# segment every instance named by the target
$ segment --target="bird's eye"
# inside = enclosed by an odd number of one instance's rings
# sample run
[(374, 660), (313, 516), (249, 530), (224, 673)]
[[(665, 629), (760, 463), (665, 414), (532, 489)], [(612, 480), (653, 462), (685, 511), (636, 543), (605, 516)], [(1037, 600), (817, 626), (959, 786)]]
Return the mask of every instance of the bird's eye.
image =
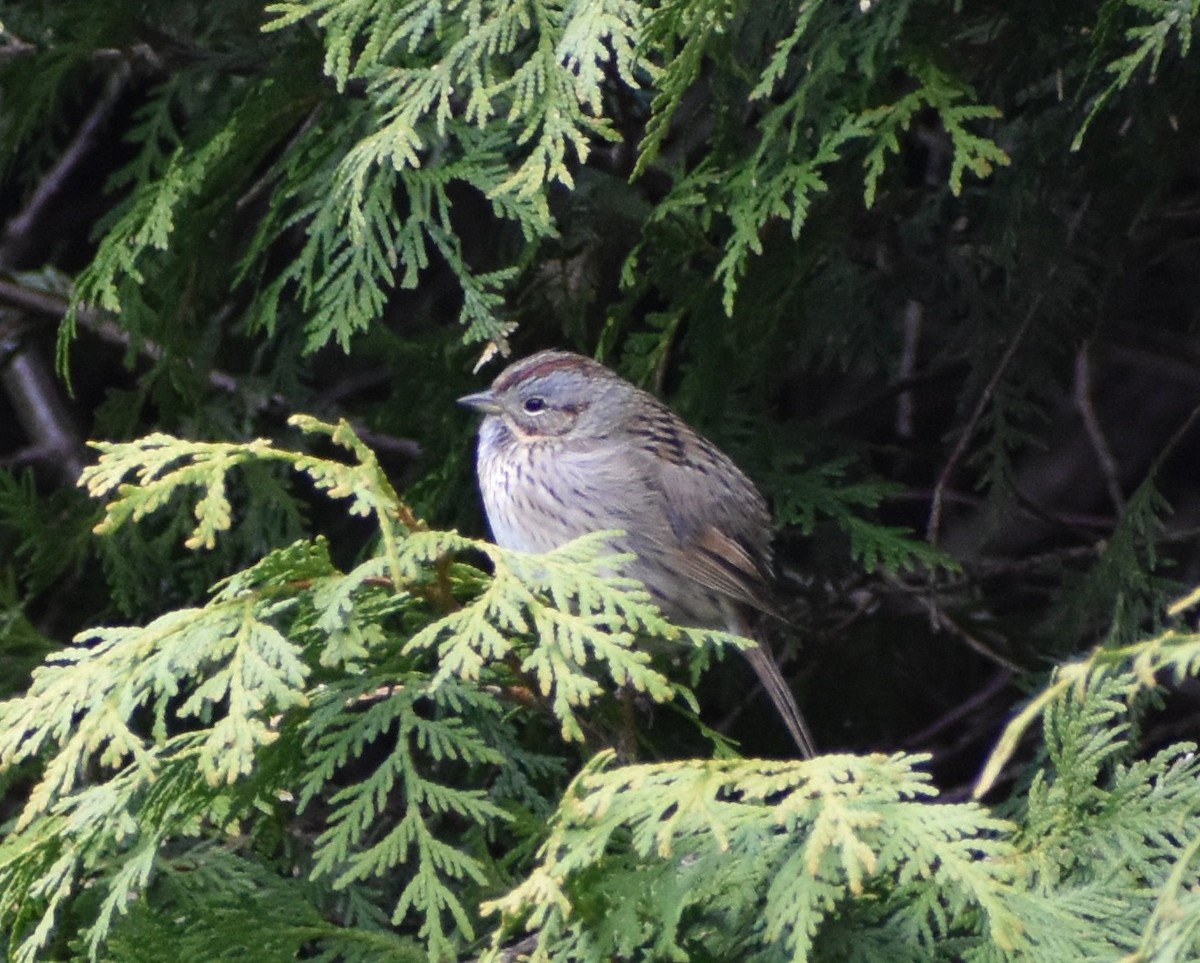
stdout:
[(539, 396), (534, 396), (529, 398), (525, 401), (523, 406), (525, 411), (529, 413), (536, 413), (542, 411), (546, 406), (545, 399)]

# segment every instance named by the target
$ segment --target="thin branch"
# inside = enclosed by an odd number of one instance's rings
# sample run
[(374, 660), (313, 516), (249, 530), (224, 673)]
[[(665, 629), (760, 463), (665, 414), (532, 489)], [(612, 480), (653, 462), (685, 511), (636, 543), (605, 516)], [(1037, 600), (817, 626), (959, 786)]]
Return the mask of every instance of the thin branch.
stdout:
[(951, 709), (925, 728), (907, 738), (904, 743), (907, 748), (918, 749), (926, 746), (944, 731), (975, 715), (986, 705), (991, 702), (1010, 685), (1014, 675), (1006, 669), (1001, 669), (994, 676), (990, 682), (967, 699)]
[(18, 345), (6, 358), (0, 370), (0, 382), (15, 408), (17, 419), (31, 443), (18, 457), (21, 462), (42, 461), (51, 465), (65, 483), (73, 484), (82, 472), (85, 462), (85, 449), (82, 437), (49, 366), (32, 344), (24, 343)]
[[(923, 317), (923, 306), (915, 299), (909, 299), (905, 306), (903, 318), (903, 348), (898, 373), (898, 381), (904, 382), (912, 378), (915, 372)], [(905, 389), (897, 396), (896, 421), (896, 435), (907, 440), (913, 436), (914, 400), (912, 389)]]
[(1056, 570), (1071, 562), (1080, 561), (1089, 562), (1094, 561), (1102, 551), (1102, 543), (1058, 549), (1012, 559), (983, 560), (966, 566), (977, 579), (1010, 578), (1014, 576), (1026, 576), (1045, 568)]
[(970, 649), (1013, 675), (1024, 675), (1026, 670), (1016, 663), (997, 652), (949, 616), (925, 590), (924, 586), (910, 587), (897, 577), (889, 575), (885, 577), (888, 582), (916, 600), (921, 607), (929, 614), (933, 626), (949, 632), (964, 642)]
[[(51, 463), (65, 482), (74, 483), (86, 462), (82, 436), (50, 366), (33, 345), (18, 341), (0, 371), (0, 383), (10, 398), (21, 426), (31, 443), (21, 455), (22, 460), (41, 460)], [(0, 270), (9, 270), (21, 261), (37, 229), (49, 216), (50, 207), (62, 193), (69, 178), (87, 160), (131, 74), (129, 64), (120, 64), (110, 75), (94, 106), (58, 159), (42, 177), (24, 207), (8, 221), (0, 238)], [(18, 339), (24, 321), (19, 318), (16, 322)]]
[[(0, 277), (0, 300), (4, 300), (14, 307), (27, 311), (50, 316), (61, 319), (67, 308), (66, 300), (53, 294), (21, 285)], [(85, 314), (91, 315), (95, 312), (82, 306), (79, 310), (81, 321)]]
[(0, 34), (7, 39), (6, 43), (0, 44), (0, 60), (9, 59), (14, 59), (19, 56), (29, 55), (37, 51), (37, 46), (25, 40), (6, 29), (0, 29)]
[[(943, 493), (974, 435), (975, 431), (1003, 376), (1029, 329), (1044, 299), (1045, 292), (1058, 272), (1058, 264), (1053, 264), (1047, 272), (1046, 283), (1032, 303), (1015, 335), (1011, 340), (976, 405), (956, 445), (946, 463), (935, 485), (926, 532), (927, 541), (935, 547), (938, 543), (942, 515)], [(1089, 192), (1066, 224), (1065, 247), (1072, 244), (1090, 206), (1091, 196)]]
[[(87, 330), (105, 342), (127, 349), (134, 347), (142, 357), (157, 362), (165, 356), (165, 349), (157, 341), (143, 337), (136, 340), (114, 320), (102, 312), (82, 306), (77, 311), (76, 320)], [(16, 307), (56, 319), (62, 319), (68, 306), (65, 300), (55, 295), (29, 288), (0, 278), (0, 300), (6, 301)], [(356, 423), (353, 430), (376, 452), (412, 461), (421, 456), (424, 447), (415, 440), (374, 431)], [(210, 386), (236, 395), (244, 391), (236, 376), (217, 369), (211, 369), (207, 376)], [(261, 407), (271, 406), (282, 411), (287, 411), (292, 403), (282, 394), (274, 393), (262, 399)]]
[(845, 407), (835, 410), (825, 410), (814, 416), (814, 423), (820, 428), (838, 429), (849, 423), (862, 414), (871, 412), (875, 408), (917, 388), (922, 387), (944, 376), (954, 365), (950, 363), (944, 363), (914, 374), (910, 377), (896, 380), (880, 389), (871, 390), (865, 385), (859, 386)]
[[(22, 286), (0, 278), (0, 298), (15, 306), (60, 320), (69, 308), (66, 300), (55, 295)], [(104, 341), (128, 349), (134, 346), (134, 340), (130, 333), (105, 314), (85, 306), (77, 308), (76, 319), (83, 327)], [(165, 349), (153, 339), (139, 338), (135, 346), (139, 353), (152, 361), (159, 361), (165, 356)], [(238, 391), (238, 383), (233, 376), (218, 370), (211, 370), (208, 375), (211, 386), (233, 393)], [(271, 396), (270, 401), (283, 401), (282, 396)]]
[[(275, 165), (271, 165), (236, 202), (235, 209), (241, 210), (257, 199), (279, 175)], [(287, 157), (308, 131), (312, 128), (325, 106), (321, 103), (311, 110), (279, 152), (279, 157)]]
[(131, 69), (127, 63), (122, 63), (113, 70), (94, 106), (60, 157), (41, 179), (25, 207), (7, 223), (0, 242), (0, 270), (10, 269), (19, 263), (35, 228), (45, 215), (47, 207), (61, 194), (67, 181), (91, 151), (100, 132), (107, 121), (131, 74)]
[(1200, 417), (1200, 405), (1196, 405), (1184, 421), (1168, 440), (1155, 458), (1145, 476), (1149, 478), (1157, 474), (1168, 459)]
[(1040, 292), (1027, 312), (1020, 326), (1006, 348), (982, 393), (955, 446), (945, 464), (934, 487), (926, 535), (929, 544), (936, 547), (939, 538), (944, 494), (952, 476), (973, 438), (978, 424), (992, 399), (1008, 367), (1024, 339), (1045, 295)]
[[(520, 959), (527, 957), (538, 946), (539, 935), (535, 933), (505, 947), (500, 952), (501, 963), (515, 963)], [(475, 957), (465, 963), (477, 963), (482, 957)]]
[(1089, 356), (1089, 344), (1085, 342), (1076, 355), (1074, 377), (1074, 400), (1082, 418), (1087, 436), (1099, 463), (1107, 491), (1118, 516), (1124, 512), (1125, 502), (1118, 477), (1118, 467), (1099, 422), (1092, 399), (1091, 382), (1091, 368)]
[(939, 626), (957, 636), (978, 655), (989, 660), (1009, 672), (1020, 675), (1026, 673), (1024, 668), (997, 652), (962, 626), (923, 595), (917, 596), (936, 619)]

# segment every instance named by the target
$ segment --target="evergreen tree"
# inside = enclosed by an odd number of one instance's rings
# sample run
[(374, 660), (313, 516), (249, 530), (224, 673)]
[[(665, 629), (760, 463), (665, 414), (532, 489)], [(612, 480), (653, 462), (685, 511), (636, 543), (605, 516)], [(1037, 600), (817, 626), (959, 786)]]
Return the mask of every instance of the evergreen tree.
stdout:
[[(959, 4), (956, 0), (658, 0), (286, 0), (269, 4), (66, 0), (0, 6), (0, 821), (0, 955), (13, 959), (208, 960), (1000, 960), (1191, 959), (1200, 954), (1196, 672), (1195, 421), (1200, 78), (1190, 47), (1198, 0)], [(772, 639), (826, 754), (801, 763), (731, 650), (746, 640), (669, 625), (638, 583), (616, 576), (603, 532), (537, 558), (487, 543), (472, 484), (472, 419), (453, 402), (494, 374), (502, 358), (554, 344), (590, 353), (661, 396), (734, 456), (772, 499), (787, 625)]]

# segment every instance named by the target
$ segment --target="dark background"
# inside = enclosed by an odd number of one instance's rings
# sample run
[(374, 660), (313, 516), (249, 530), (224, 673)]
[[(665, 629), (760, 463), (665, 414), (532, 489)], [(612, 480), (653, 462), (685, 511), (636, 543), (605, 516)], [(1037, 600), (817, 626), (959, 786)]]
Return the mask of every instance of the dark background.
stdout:
[[(899, 4), (856, 22), (854, 9), (830, 12), (767, 98), (747, 98), (786, 27), (786, 13), (768, 4), (739, 11), (707, 44), (655, 155), (636, 173), (653, 99), (610, 69), (601, 111), (620, 138), (569, 162), (573, 183), (542, 187), (554, 231), (523, 232), (474, 181), (450, 177), (446, 194), (455, 255), (433, 247), (410, 279), (381, 272), (382, 300), (355, 331), (333, 325), (293, 278), (267, 297), (312, 236), (304, 206), (334, 196), (330, 170), (379, 118), (369, 76), (339, 85), (323, 74), (320, 31), (310, 23), (266, 34), (253, 4), (8, 4), (0, 74), (0, 687), (19, 692), (36, 661), (89, 624), (142, 620), (199, 598), (216, 579), (307, 530), (326, 531), (343, 561), (362, 549), (356, 526), (298, 491), (297, 509), (255, 514), (213, 553), (186, 553), (179, 525), (160, 520), (113, 540), (89, 535), (100, 510), (73, 487), (90, 439), (128, 439), (156, 430), (203, 438), (289, 437), (284, 418), (294, 410), (350, 419), (378, 451), (407, 499), (432, 525), (484, 533), (470, 469), (472, 420), (452, 399), (489, 381), (500, 364), (471, 369), (506, 323), (513, 354), (559, 345), (595, 354), (661, 395), (732, 454), (770, 495), (778, 522), (782, 604), (793, 625), (774, 640), (823, 748), (929, 750), (939, 784), (962, 793), (1015, 705), (1057, 660), (1151, 632), (1198, 574), (1197, 415), (1200, 403), (1200, 159), (1197, 62), (1169, 35), (1155, 69), (1147, 57), (1126, 78), (1108, 66), (1139, 50), (1142, 11), (1116, 3)], [(951, 183), (959, 144), (939, 103), (923, 103), (899, 129), (870, 204), (864, 203), (864, 169), (874, 140), (849, 141), (821, 173), (795, 228), (785, 214), (764, 217), (728, 308), (718, 274), (747, 188), (736, 177), (761, 149), (767, 174), (810, 155), (844, 116), (891, 106), (920, 88), (932, 68), (962, 103), (996, 108), (961, 122), (1002, 149), (1012, 163)], [(235, 115), (245, 120), (228, 155), (185, 184), (165, 246), (138, 247), (133, 272), (114, 269), (120, 312), (83, 304), (62, 334), (73, 279), (90, 264), (142, 188), (168, 178)], [(756, 753), (787, 753), (786, 739), (740, 665), (724, 665), (700, 685), (707, 716)], [(478, 275), (509, 267), (490, 331), (464, 328), (462, 269)], [(787, 145), (763, 120), (800, 85), (805, 69), (825, 72)], [(1147, 748), (1194, 728), (1195, 698), (1176, 693), (1142, 737)], [(425, 163), (434, 171), (464, 147), (427, 126)], [(392, 199), (401, 219), (415, 210), (401, 179)], [(689, 183), (703, 203), (679, 204)], [(883, 22), (879, 38), (848, 39)], [(524, 155), (512, 135), (508, 163)]]

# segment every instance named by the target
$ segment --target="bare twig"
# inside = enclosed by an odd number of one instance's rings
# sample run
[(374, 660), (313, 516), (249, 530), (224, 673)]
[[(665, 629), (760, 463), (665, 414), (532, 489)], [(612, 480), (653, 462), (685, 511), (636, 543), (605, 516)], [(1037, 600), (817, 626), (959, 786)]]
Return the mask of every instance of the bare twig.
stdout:
[[(27, 311), (50, 316), (59, 319), (64, 315), (68, 306), (64, 299), (43, 291), (26, 287), (0, 277), (0, 299), (17, 308)], [(92, 313), (89, 309), (81, 307), (79, 313), (81, 318)]]
[[(87, 330), (104, 341), (126, 349), (135, 347), (141, 356), (152, 361), (160, 361), (165, 355), (165, 349), (157, 341), (143, 337), (136, 340), (129, 333), (103, 312), (82, 306), (77, 309), (76, 320)], [(61, 319), (69, 306), (63, 298), (0, 279), (0, 301), (5, 301), (14, 306), (52, 318)], [(356, 424), (353, 429), (373, 450), (395, 457), (410, 460), (418, 458), (424, 452), (421, 444), (413, 439), (385, 434)], [(217, 369), (211, 369), (206, 377), (212, 387), (238, 395), (243, 389), (236, 376)], [(285, 412), (292, 404), (283, 394), (274, 393), (262, 398), (262, 407), (271, 406)]]
[[(1092, 195), (1089, 191), (1083, 198), (1078, 208), (1068, 221), (1065, 242), (1068, 246), (1073, 243), (1076, 235), (1090, 206)], [(1056, 270), (1056, 266), (1050, 270), (1051, 276)]]
[(1021, 324), (1007, 346), (983, 391), (955, 446), (945, 464), (934, 487), (926, 533), (927, 541), (936, 547), (939, 538), (944, 494), (951, 478), (974, 436), (975, 431), (1003, 376), (1027, 333), (1043, 299), (1043, 294), (1039, 293), (1027, 312)]
[(910, 749), (922, 748), (927, 745), (944, 731), (959, 724), (962, 720), (976, 715), (981, 708), (996, 698), (1012, 682), (1013, 676), (1006, 668), (997, 672), (989, 683), (940, 717), (925, 728), (907, 738), (903, 744)]
[[(1023, 341), (1044, 299), (1044, 293), (1057, 274), (1059, 265), (1055, 264), (1048, 269), (1045, 284), (1030, 306), (1021, 324), (1002, 355), (997, 366), (982, 393), (935, 485), (926, 532), (927, 541), (932, 545), (937, 546), (940, 532), (944, 491), (974, 435), (975, 430), (1016, 352)], [(1090, 206), (1091, 196), (1089, 192), (1067, 222), (1065, 241), (1067, 247), (1072, 244)]]
[(15, 325), (10, 339), (13, 343), (0, 369), (0, 382), (15, 408), (17, 418), (31, 444), (11, 460), (17, 464), (39, 461), (51, 465), (65, 483), (74, 484), (85, 464), (83, 441), (49, 365), (34, 345), (22, 342)]
[[(15, 341), (0, 372), (0, 383), (10, 398), (30, 444), (18, 457), (19, 461), (41, 460), (53, 465), (66, 482), (74, 483), (84, 465), (83, 440), (53, 372), (36, 347), (19, 337), (24, 320), (16, 317), (12, 322)], [(41, 179), (23, 209), (11, 218), (0, 235), (0, 271), (9, 270), (18, 265), (31, 245), (37, 228), (45, 221), (52, 203), (61, 195), (68, 180), (90, 154), (130, 75), (129, 65), (121, 64), (110, 75), (100, 96), (64, 151)]]
[(354, 421), (352, 425), (355, 432), (364, 443), (377, 453), (391, 456), (407, 460), (413, 460), (423, 455), (423, 446), (414, 439), (386, 434), (372, 430)]
[(6, 38), (6, 42), (0, 45), (0, 60), (11, 59), (21, 56), (31, 54), (37, 50), (36, 45), (25, 40), (0, 25), (0, 35)]
[[(69, 306), (65, 299), (8, 281), (0, 279), (0, 298), (15, 306), (61, 320)], [(76, 320), (85, 328), (106, 342), (125, 348), (133, 346), (134, 340), (130, 333), (102, 312), (81, 306), (76, 310)], [(164, 348), (152, 339), (138, 338), (137, 349), (141, 355), (153, 361), (161, 360), (165, 354)], [(238, 384), (233, 376), (218, 370), (209, 372), (209, 382), (215, 387), (231, 392), (238, 391)], [(273, 396), (271, 400), (282, 400), (282, 396)]]
[(1074, 561), (1092, 561), (1102, 552), (1102, 543), (1092, 544), (1054, 550), (1013, 559), (987, 560), (971, 564), (970, 569), (979, 579), (1000, 578), (1009, 578), (1015, 575), (1028, 575), (1042, 568), (1058, 569)]
[[(911, 299), (906, 302), (903, 319), (903, 347), (898, 374), (898, 380), (904, 382), (912, 378), (915, 372), (923, 315), (922, 305), (918, 301)], [(902, 438), (912, 438), (913, 432), (914, 398), (910, 388), (906, 388), (897, 396), (896, 423), (896, 434)]]
[(950, 617), (925, 590), (924, 586), (910, 587), (896, 577), (888, 575), (885, 580), (916, 600), (919, 604), (930, 616), (933, 626), (949, 632), (961, 639), (970, 649), (1013, 675), (1022, 675), (1025, 670), (1020, 666), (994, 650)]
[[(521, 958), (531, 953), (537, 946), (539, 939), (539, 935), (535, 933), (505, 947), (501, 951), (500, 960), (504, 963), (514, 963)], [(478, 963), (480, 956), (466, 962), (468, 963)]]
[(1088, 438), (1099, 463), (1107, 491), (1118, 516), (1124, 512), (1125, 502), (1118, 476), (1118, 468), (1096, 414), (1092, 400), (1089, 352), (1089, 344), (1085, 342), (1076, 355), (1074, 378), (1074, 399), (1083, 421)]
[(1200, 405), (1196, 405), (1191, 411), (1187, 417), (1177, 430), (1171, 436), (1155, 458), (1146, 474), (1147, 479), (1158, 472), (1194, 425), (1200, 417)]
[(943, 365), (933, 367), (904, 379), (899, 379), (878, 390), (860, 390), (856, 392), (852, 401), (836, 410), (827, 409), (814, 416), (814, 423), (820, 428), (837, 429), (849, 423), (862, 414), (871, 412), (875, 408), (919, 387), (934, 381), (944, 375), (950, 366)]
[[(238, 200), (235, 205), (236, 209), (241, 210), (258, 198), (278, 175), (276, 168), (273, 164)], [(324, 104), (319, 104), (311, 110), (281, 150), (278, 156), (286, 156), (311, 128), (315, 123), (323, 108)]]
[(94, 106), (60, 157), (41, 179), (25, 207), (7, 223), (0, 241), (0, 270), (8, 270), (18, 264), (32, 237), (34, 228), (44, 216), (48, 205), (61, 193), (67, 180), (90, 152), (99, 134), (110, 115), (131, 74), (128, 63), (122, 63), (113, 70)]

